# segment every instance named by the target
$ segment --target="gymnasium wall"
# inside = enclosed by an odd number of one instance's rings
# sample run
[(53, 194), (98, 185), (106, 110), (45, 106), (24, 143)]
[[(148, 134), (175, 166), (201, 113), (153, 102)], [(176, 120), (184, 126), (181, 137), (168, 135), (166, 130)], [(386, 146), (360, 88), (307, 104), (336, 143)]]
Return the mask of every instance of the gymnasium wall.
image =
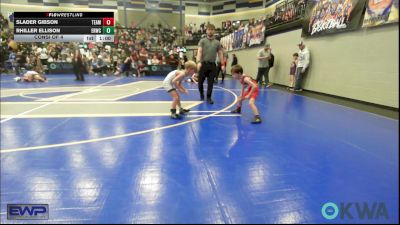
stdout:
[[(128, 24), (135, 22), (137, 25), (139, 22), (141, 27), (148, 27), (152, 24), (156, 26), (159, 22), (161, 24), (165, 27), (167, 25), (171, 27), (175, 27), (179, 28), (180, 26), (180, 15), (178, 14), (165, 13), (153, 12), (143, 12), (139, 11), (127, 10), (127, 14)], [(121, 22), (124, 21), (124, 12), (120, 11), (119, 15), (119, 19)], [(185, 23), (185, 20), (182, 21)]]
[[(367, 29), (316, 38), (304, 39), (305, 42), (311, 53), (311, 64), (304, 85), (305, 89), (328, 94), (349, 98), (391, 107), (399, 108), (399, 66), (398, 62), (399, 58), (399, 46), (398, 41), (399, 29), (397, 24), (371, 29)], [(275, 58), (275, 64), (270, 73), (270, 78), (271, 82), (284, 85), (288, 84), (290, 63), (292, 58), (291, 55), (299, 50), (296, 45), (301, 39), (301, 29), (296, 30), (267, 37), (267, 42), (271, 44)], [(257, 73), (257, 61), (255, 58), (260, 47), (237, 51), (229, 52), (230, 59), (228, 69), (230, 72), (230, 64), (232, 57), (232, 53), (236, 53), (240, 65), (245, 65), (245, 72), (251, 74), (254, 78)]]
[(211, 12), (212, 10), (210, 5), (195, 3), (185, 3), (185, 24), (189, 25), (190, 24), (196, 24), (196, 27), (199, 28), (200, 24), (210, 22), (210, 18)]
[(211, 22), (210, 16), (206, 16), (192, 15), (187, 15), (186, 13), (185, 18), (185, 24), (187, 25), (192, 24), (196, 24), (197, 29), (199, 29), (200, 25), (200, 24), (205, 23), (207, 24), (208, 22), (212, 23)]
[(212, 5), (212, 15), (217, 15), (226, 13), (239, 12), (245, 11), (251, 9), (260, 9), (264, 8), (268, 5), (275, 3), (278, 0), (225, 0), (225, 1), (214, 3)]

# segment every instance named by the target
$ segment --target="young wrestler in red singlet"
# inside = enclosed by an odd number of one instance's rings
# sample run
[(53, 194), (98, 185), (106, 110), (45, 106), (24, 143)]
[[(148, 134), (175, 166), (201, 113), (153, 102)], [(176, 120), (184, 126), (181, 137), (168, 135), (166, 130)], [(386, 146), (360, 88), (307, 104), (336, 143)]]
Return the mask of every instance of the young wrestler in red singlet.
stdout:
[(260, 116), (259, 117), (259, 112), (255, 104), (255, 101), (258, 95), (259, 90), (257, 82), (249, 76), (244, 74), (243, 73), (243, 69), (240, 65), (236, 65), (232, 67), (231, 72), (233, 78), (237, 80), (239, 80), (242, 85), (242, 89), (241, 94), (237, 101), (237, 108), (234, 110), (230, 112), (235, 113), (241, 113), (241, 109), (242, 103), (243, 101), (248, 99), (249, 101), (249, 105), (253, 111), (255, 117), (252, 123), (260, 123), (262, 122)]

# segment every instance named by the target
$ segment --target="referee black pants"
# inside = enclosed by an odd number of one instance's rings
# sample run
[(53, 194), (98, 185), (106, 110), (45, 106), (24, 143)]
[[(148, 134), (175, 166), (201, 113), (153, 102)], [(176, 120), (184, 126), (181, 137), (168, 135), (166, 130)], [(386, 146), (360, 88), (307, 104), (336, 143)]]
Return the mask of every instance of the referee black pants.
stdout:
[(212, 93), (214, 81), (216, 74), (217, 69), (215, 63), (203, 62), (199, 72), (199, 78), (198, 85), (201, 98), (204, 98), (204, 89), (203, 84), (206, 78), (207, 78), (208, 85), (207, 90), (207, 99), (210, 99), (212, 95)]
[(221, 63), (218, 63), (217, 65), (216, 72), (215, 81), (218, 81), (219, 76), (220, 72), (222, 76), (222, 81), (224, 81), (225, 75), (225, 71), (222, 70), (221, 67), (222, 66)]

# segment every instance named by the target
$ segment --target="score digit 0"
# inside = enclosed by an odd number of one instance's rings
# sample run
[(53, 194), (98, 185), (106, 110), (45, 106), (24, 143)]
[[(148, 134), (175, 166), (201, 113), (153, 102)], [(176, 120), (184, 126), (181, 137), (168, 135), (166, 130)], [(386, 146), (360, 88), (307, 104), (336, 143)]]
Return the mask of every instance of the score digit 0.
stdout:
[(103, 27), (103, 34), (114, 34), (114, 27), (110, 26), (111, 27), (105, 27), (107, 26)]
[(113, 26), (114, 24), (114, 18), (103, 18), (103, 26)]

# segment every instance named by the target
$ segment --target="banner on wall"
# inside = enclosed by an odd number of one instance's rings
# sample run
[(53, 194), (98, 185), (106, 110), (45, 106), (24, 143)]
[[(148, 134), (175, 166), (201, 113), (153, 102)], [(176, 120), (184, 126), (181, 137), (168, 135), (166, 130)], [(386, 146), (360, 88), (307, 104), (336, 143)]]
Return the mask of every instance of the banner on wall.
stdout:
[(236, 31), (226, 36), (222, 37), (220, 41), (225, 50), (229, 51), (236, 50), (248, 47), (252, 47), (261, 45), (264, 43), (265, 35), (265, 27), (264, 23), (261, 21), (253, 25), (247, 25)]
[(354, 30), (360, 28), (362, 20), (362, 17), (366, 2), (366, 0), (309, 0), (307, 4), (304, 22), (303, 25), (302, 36), (311, 37), (328, 34), (336, 33), (345, 31)]
[(368, 0), (368, 3), (366, 7), (366, 10), (363, 23), (363, 27), (370, 27), (382, 25), (390, 23), (399, 22), (398, 18), (399, 0)]
[(275, 8), (272, 13), (267, 16), (267, 29), (285, 24), (291, 23), (291, 22), (302, 19), (303, 16), (305, 11), (306, 1), (307, 0), (279, 0), (278, 3), (270, 7), (275, 7)]

